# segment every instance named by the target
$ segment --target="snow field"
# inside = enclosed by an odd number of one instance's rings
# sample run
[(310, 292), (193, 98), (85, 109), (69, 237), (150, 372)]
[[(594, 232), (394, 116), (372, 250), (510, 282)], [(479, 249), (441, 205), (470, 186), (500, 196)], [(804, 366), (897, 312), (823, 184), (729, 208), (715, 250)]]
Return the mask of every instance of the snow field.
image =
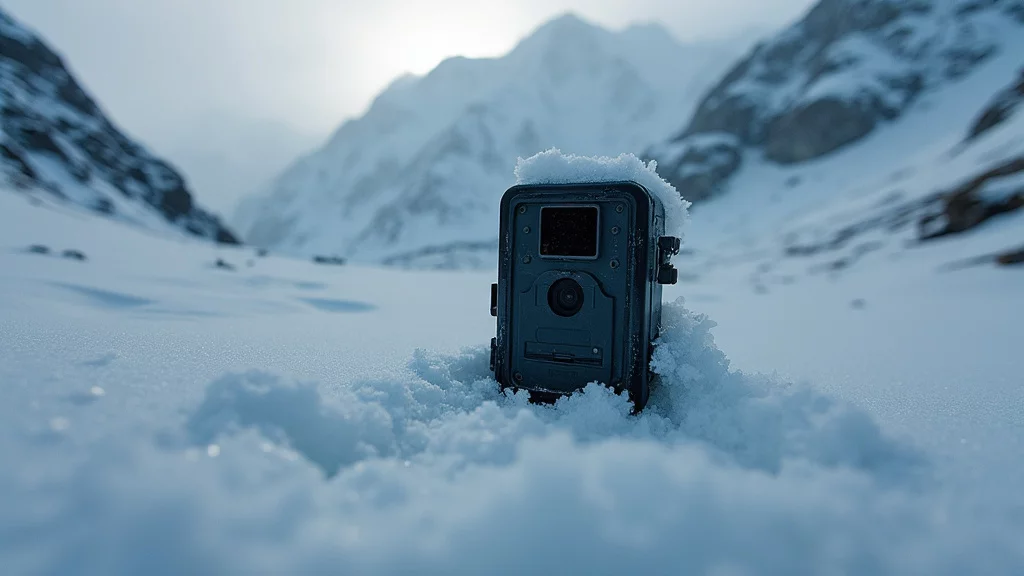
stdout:
[[(714, 321), (676, 301), (665, 306), (663, 331), (652, 364), (663, 380), (645, 412), (632, 417), (627, 401), (596, 385), (551, 407), (529, 405), (523, 396), (502, 396), (488, 371), (486, 342), (494, 326), (484, 306), (491, 274), (397, 272), (358, 267), (323, 267), (271, 257), (246, 265), (247, 252), (176, 240), (52, 208), (32, 207), (15, 195), (4, 195), (0, 207), (8, 222), (0, 230), (0, 377), (6, 396), (0, 407), (0, 559), (12, 574), (561, 574), (684, 573), (717, 574), (1004, 574), (1024, 570), (1024, 501), (1001, 484), (950, 481), (945, 454), (883, 429), (874, 411), (825, 394), (819, 384), (735, 370), (713, 337)], [(807, 343), (806, 355), (822, 352), (796, 331), (814, 323), (771, 311), (788, 296), (746, 298), (712, 284), (698, 287), (729, 300), (722, 308), (743, 311), (731, 339), (780, 347), (772, 338)], [(972, 275), (925, 294), (940, 306), (956, 300), (964, 310), (948, 341), (967, 347), (989, 328), (976, 303), (948, 292), (984, 280)], [(912, 327), (896, 314), (879, 320), (867, 314), (832, 327), (855, 343)], [(22, 252), (30, 241), (86, 251), (87, 263)], [(909, 357), (886, 367), (896, 374), (926, 357), (918, 344), (908, 341), (894, 348)], [(823, 311), (822, 281), (814, 288), (795, 287), (814, 316)], [(232, 272), (211, 267), (217, 254), (239, 267)], [(904, 286), (884, 284), (897, 300), (908, 298)], [(1011, 429), (992, 437), (1008, 443), (1019, 437)], [(987, 380), (971, 383), (993, 393), (1001, 390)], [(870, 400), (878, 382), (855, 391)], [(1009, 443), (988, 454), (1015, 454)], [(430, 306), (408, 296), (414, 289)]]
[(1018, 515), (946, 491), (929, 478), (929, 459), (912, 447), (885, 436), (866, 413), (806, 387), (733, 371), (711, 336), (712, 321), (676, 303), (667, 307), (666, 329), (654, 359), (664, 381), (647, 412), (630, 417), (628, 402), (597, 385), (552, 407), (530, 406), (522, 395), (502, 397), (490, 377), (483, 347), (446, 355), (417, 351), (401, 375), (345, 382), (303, 383), (260, 370), (228, 374), (207, 385), (202, 400), (167, 407), (164, 421), (126, 435), (102, 437), (77, 454), (61, 449), (60, 430), (14, 453), (27, 466), (6, 468), (0, 480), (3, 508), (3, 554), (16, 573), (247, 573), (517, 574), (528, 573), (1010, 573), (1023, 566)]

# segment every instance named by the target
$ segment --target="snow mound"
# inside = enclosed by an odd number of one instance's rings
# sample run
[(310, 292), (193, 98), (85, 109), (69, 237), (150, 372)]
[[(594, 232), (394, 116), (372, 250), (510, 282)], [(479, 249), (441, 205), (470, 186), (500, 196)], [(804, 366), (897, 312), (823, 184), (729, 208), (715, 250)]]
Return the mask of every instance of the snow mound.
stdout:
[(655, 160), (645, 163), (634, 154), (626, 153), (614, 157), (602, 156), (584, 156), (572, 154), (565, 155), (555, 147), (525, 159), (519, 158), (515, 171), (516, 184), (556, 184), (580, 182), (633, 181), (643, 186), (651, 193), (659, 197), (664, 206), (666, 215), (666, 234), (682, 238), (688, 218), (689, 202), (683, 199), (675, 188), (657, 174)]
[(705, 316), (688, 312), (680, 301), (665, 306), (663, 331), (652, 364), (662, 380), (647, 408), (639, 417), (631, 416), (629, 400), (596, 383), (550, 408), (528, 406), (525, 395), (502, 395), (490, 374), (487, 347), (467, 349), (455, 356), (418, 351), (409, 364), (413, 379), (375, 379), (344, 386), (331, 398), (323, 398), (312, 384), (291, 384), (259, 372), (226, 377), (209, 385), (203, 404), (189, 418), (190, 441), (202, 445), (213, 443), (220, 434), (249, 427), (299, 452), (331, 476), (344, 466), (375, 458), (443, 459), (465, 465), (510, 463), (523, 437), (567, 433), (575, 442), (598, 443), (615, 438), (673, 446), (695, 445), (743, 468), (779, 473), (791, 459), (827, 468), (847, 468), (869, 474), (878, 480), (911, 481), (926, 463), (913, 450), (883, 437), (877, 425), (864, 413), (811, 390), (762, 376), (750, 376), (730, 371), (727, 357), (715, 346), (709, 330), (716, 324)]

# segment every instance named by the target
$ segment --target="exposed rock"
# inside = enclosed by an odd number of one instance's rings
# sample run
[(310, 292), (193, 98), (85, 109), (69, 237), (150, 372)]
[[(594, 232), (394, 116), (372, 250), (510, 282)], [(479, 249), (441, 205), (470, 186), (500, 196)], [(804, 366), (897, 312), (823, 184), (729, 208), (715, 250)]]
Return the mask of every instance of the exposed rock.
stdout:
[(816, 266), (814, 271), (826, 271), (842, 269), (854, 263), (862, 257), (883, 247), (879, 240), (866, 240), (865, 236), (903, 232), (913, 233), (916, 226), (916, 241), (926, 241), (970, 230), (998, 215), (1021, 209), (1024, 205), (1024, 157), (1018, 157), (983, 170), (951, 189), (904, 201), (894, 192), (873, 208), (828, 233), (815, 233), (805, 240), (798, 234), (791, 234), (786, 241), (783, 254), (792, 257), (827, 255), (832, 260)]
[(1015, 113), (1024, 101), (1024, 68), (1021, 68), (1017, 81), (996, 95), (980, 114), (971, 127), (966, 140), (970, 141), (1005, 121)]
[(880, 117), (879, 111), (870, 103), (843, 100), (838, 98), (825, 98), (795, 109), (775, 118), (768, 124), (763, 149), (767, 159), (783, 164), (797, 163), (815, 158), (861, 138), (871, 132)]
[(943, 3), (924, 0), (821, 0), (806, 13), (805, 17), (766, 42), (756, 45), (702, 100), (685, 128), (667, 143), (650, 148), (645, 155), (658, 161), (659, 173), (679, 185), (691, 186), (690, 200), (699, 200), (723, 191), (735, 169), (680, 170), (678, 148), (692, 138), (728, 134), (736, 140), (732, 155), (739, 159), (748, 148), (779, 164), (791, 164), (816, 159), (860, 140), (885, 123), (900, 117), (927, 91), (968, 74), (1000, 50), (1002, 37), (985, 33), (995, 21), (1022, 23), (1020, 0), (949, 0)]
[[(0, 10), (0, 177), (21, 188), (33, 187), (48, 191), (64, 199), (72, 198), (83, 207), (108, 216), (117, 215), (116, 199), (108, 196), (106, 190), (115, 190), (123, 200), (147, 205), (163, 218), (189, 233), (226, 244), (239, 244), (238, 238), (213, 215), (196, 206), (183, 178), (171, 166), (128, 138), (114, 126), (66, 68), (61, 58), (33, 33)], [(78, 187), (73, 195), (67, 187)]]
[(996, 215), (1014, 211), (1024, 207), (1024, 180), (1018, 179), (1007, 184), (1000, 182), (1002, 178), (1024, 173), (1024, 157), (1018, 157), (984, 171), (956, 188), (938, 197), (938, 210), (921, 218), (919, 222), (920, 240), (928, 240), (969, 230)]
[(1001, 254), (996, 257), (996, 262), (1000, 265), (1008, 266), (1009, 265), (1020, 265), (1024, 264), (1024, 248), (1020, 248), (1018, 249), (1009, 251)]
[(318, 264), (337, 265), (343, 265), (346, 263), (346, 259), (341, 257), (335, 256), (328, 256), (318, 255), (313, 257), (313, 261)]
[(62, 252), (62, 257), (66, 258), (80, 261), (84, 261), (87, 259), (84, 253), (78, 250), (72, 249), (67, 249)]
[(741, 149), (735, 137), (729, 134), (720, 133), (716, 134), (703, 134), (681, 138), (649, 152), (649, 156), (658, 161), (657, 172), (674, 186), (681, 196), (692, 202), (706, 199), (720, 192), (724, 182), (741, 167), (742, 161)]

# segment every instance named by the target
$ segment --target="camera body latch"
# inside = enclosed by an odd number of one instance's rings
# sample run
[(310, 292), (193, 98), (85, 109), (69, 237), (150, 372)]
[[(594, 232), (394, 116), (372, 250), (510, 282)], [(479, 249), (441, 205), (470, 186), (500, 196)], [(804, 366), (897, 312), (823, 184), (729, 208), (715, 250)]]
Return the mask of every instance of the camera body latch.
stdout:
[(657, 280), (658, 284), (664, 284), (673, 285), (677, 283), (678, 277), (678, 271), (671, 263), (671, 257), (679, 253), (681, 242), (680, 238), (669, 236), (662, 236), (658, 238), (658, 257)]

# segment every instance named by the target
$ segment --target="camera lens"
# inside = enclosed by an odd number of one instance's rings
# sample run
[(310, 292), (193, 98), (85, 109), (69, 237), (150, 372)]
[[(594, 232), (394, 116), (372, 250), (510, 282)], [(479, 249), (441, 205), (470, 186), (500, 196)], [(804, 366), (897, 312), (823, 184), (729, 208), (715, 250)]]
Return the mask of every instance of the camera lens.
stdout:
[(584, 295), (582, 287), (574, 280), (568, 278), (564, 278), (554, 282), (549, 290), (548, 299), (549, 305), (553, 312), (561, 316), (566, 317), (572, 316), (579, 312), (583, 305)]

